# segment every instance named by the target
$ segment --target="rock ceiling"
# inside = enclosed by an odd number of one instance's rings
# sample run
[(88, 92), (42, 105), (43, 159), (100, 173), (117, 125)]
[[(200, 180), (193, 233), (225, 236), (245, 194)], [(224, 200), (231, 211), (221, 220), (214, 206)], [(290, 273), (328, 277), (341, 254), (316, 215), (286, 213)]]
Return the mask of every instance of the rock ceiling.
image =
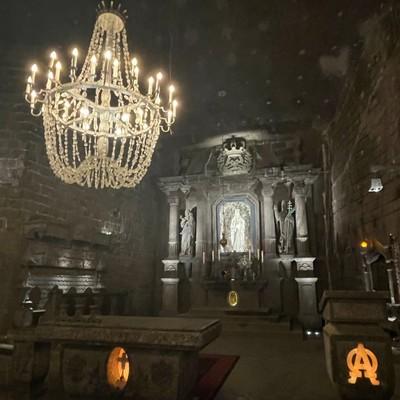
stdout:
[[(361, 23), (388, 4), (373, 0), (137, 0), (125, 0), (124, 4), (129, 11), (128, 36), (131, 50), (138, 55), (145, 71), (151, 74), (160, 66), (177, 81), (182, 103), (180, 118), (175, 128), (178, 137), (189, 143), (204, 137), (245, 129), (265, 128), (273, 132), (284, 133), (321, 125), (332, 118), (343, 82), (343, 78), (362, 48)], [(26, 1), (18, 0), (1, 4), (1, 14), (6, 17), (1, 26), (3, 46), (16, 45), (39, 48), (36, 60), (43, 60), (51, 47), (60, 48), (65, 55), (73, 44), (86, 49), (93, 25), (97, 0), (44, 0)]]

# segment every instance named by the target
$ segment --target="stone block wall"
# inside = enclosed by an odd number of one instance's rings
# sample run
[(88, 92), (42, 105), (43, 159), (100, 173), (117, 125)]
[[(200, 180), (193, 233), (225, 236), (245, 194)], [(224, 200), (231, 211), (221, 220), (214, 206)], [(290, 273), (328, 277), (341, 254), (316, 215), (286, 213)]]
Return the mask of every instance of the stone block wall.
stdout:
[(84, 282), (95, 282), (101, 274), (101, 284), (111, 290), (130, 290), (132, 302), (131, 313), (149, 314), (154, 311), (154, 286), (164, 241), (166, 237), (159, 227), (166, 212), (166, 202), (156, 185), (153, 176), (158, 174), (160, 169), (168, 170), (159, 154), (155, 154), (152, 169), (138, 187), (127, 190), (99, 190), (82, 188), (75, 185), (66, 185), (53, 175), (47, 162), (41, 118), (30, 117), (28, 104), (24, 103), (23, 94), (27, 70), (25, 64), (27, 55), (24, 49), (17, 49), (4, 55), (3, 60), (12, 60), (12, 64), (0, 63), (0, 73), (3, 78), (0, 84), (0, 331), (6, 329), (9, 324), (16, 304), (19, 300), (18, 290), (23, 284), (39, 282), (44, 286), (59, 282), (75, 282), (80, 276)]
[[(360, 62), (354, 66), (352, 74), (348, 77), (343, 96), (342, 103), (333, 122), (326, 132), (331, 160), (332, 205), (334, 233), (335, 274), (338, 287), (360, 287), (361, 283), (359, 244), (362, 239), (371, 237), (387, 244), (389, 233), (400, 236), (400, 39), (400, 10), (397, 6), (386, 9), (382, 14), (367, 21), (360, 29), (364, 42), (364, 47)], [(373, 176), (381, 177), (384, 187), (381, 193), (369, 193), (370, 182)], [(383, 166), (376, 176), (371, 171), (376, 166)]]

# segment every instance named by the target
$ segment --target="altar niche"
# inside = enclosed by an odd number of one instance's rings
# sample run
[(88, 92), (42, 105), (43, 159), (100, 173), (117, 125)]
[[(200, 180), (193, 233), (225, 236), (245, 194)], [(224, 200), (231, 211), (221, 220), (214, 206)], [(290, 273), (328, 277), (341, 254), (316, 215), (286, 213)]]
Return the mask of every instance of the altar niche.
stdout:
[[(233, 137), (223, 140), (223, 144), (218, 146), (216, 140), (192, 147), (182, 157), (181, 176), (166, 177), (159, 179), (159, 186), (166, 195), (169, 206), (169, 254), (163, 261), (162, 313), (167, 314), (206, 309), (210, 313), (233, 309), (242, 312), (246, 310), (279, 314), (293, 315), (293, 310), (298, 310), (298, 316), (308, 328), (318, 327), (319, 321), (317, 313), (314, 268), (310, 233), (314, 230), (316, 222), (312, 214), (306, 214), (312, 209), (313, 201), (307, 202), (313, 195), (312, 187), (321, 172), (309, 165), (296, 164), (296, 160), (290, 160), (290, 153), (299, 154), (296, 139), (283, 136), (257, 132), (252, 135), (245, 133), (246, 137)], [(278, 160), (283, 153), (292, 166), (271, 166), (271, 160)], [(231, 293), (235, 293), (235, 301), (229, 301)]]
[[(259, 205), (257, 200), (248, 195), (239, 194), (221, 197), (213, 207), (214, 221), (214, 237), (213, 241), (219, 257), (228, 255), (230, 253), (253, 253), (259, 250), (260, 247), (258, 243), (259, 237)], [(226, 240), (226, 245), (221, 244), (221, 240), (224, 236)]]

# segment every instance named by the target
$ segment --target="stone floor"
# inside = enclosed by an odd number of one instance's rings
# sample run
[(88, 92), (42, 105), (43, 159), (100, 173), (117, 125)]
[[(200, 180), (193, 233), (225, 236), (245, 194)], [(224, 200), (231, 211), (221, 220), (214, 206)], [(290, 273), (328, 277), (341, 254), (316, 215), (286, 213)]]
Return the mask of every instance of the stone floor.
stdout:
[[(231, 321), (224, 324), (224, 329), (220, 338), (205, 349), (206, 353), (240, 354), (240, 359), (219, 393), (215, 400), (330, 400), (338, 400), (339, 398), (333, 390), (326, 372), (322, 339), (303, 340), (302, 334), (298, 331), (290, 332), (286, 323), (251, 324), (241, 322), (235, 323)], [(396, 364), (396, 371), (398, 382), (395, 400), (400, 400), (400, 364)]]

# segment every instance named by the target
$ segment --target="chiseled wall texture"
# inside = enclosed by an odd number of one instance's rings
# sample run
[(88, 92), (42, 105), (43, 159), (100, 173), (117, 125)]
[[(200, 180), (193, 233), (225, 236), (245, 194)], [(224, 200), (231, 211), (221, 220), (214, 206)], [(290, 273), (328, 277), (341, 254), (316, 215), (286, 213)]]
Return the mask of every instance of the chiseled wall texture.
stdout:
[[(331, 157), (332, 205), (334, 227), (335, 261), (337, 285), (341, 287), (356, 287), (362, 285), (358, 245), (363, 238), (375, 238), (387, 244), (389, 233), (400, 236), (400, 51), (400, 9), (396, 7), (389, 10), (383, 15), (372, 18), (360, 28), (364, 39), (364, 49), (360, 61), (354, 68), (352, 74), (347, 80), (342, 103), (327, 133)], [(371, 167), (376, 165), (386, 166), (385, 170), (379, 173), (384, 185), (384, 190), (379, 193), (368, 193), (371, 176)], [(389, 168), (397, 165), (397, 173), (392, 173)]]
[[(107, 267), (101, 278), (105, 286), (111, 290), (130, 290), (131, 313), (148, 314), (154, 312), (156, 283), (164, 248), (167, 208), (165, 197), (157, 187), (155, 178), (160, 170), (169, 171), (161, 161), (160, 151), (154, 155), (153, 168), (137, 188), (128, 190), (98, 190), (81, 188), (75, 185), (66, 185), (54, 176), (48, 165), (44, 143), (42, 121), (30, 116), (29, 107), (23, 100), (24, 83), (26, 78), (25, 53), (20, 49), (3, 55), (2, 59), (12, 60), (13, 64), (6, 65), (3, 61), (0, 67), (1, 82), (0, 95), (0, 331), (8, 327), (19, 296), (18, 290), (28, 277), (27, 263), (31, 265), (31, 275), (53, 277), (61, 282), (68, 280), (85, 283), (84, 277), (89, 277), (88, 283), (93, 283), (93, 271), (89, 269), (100, 262)], [(48, 227), (48, 237), (30, 238), (26, 228), (40, 223)], [(104, 235), (107, 230), (112, 235)]]

